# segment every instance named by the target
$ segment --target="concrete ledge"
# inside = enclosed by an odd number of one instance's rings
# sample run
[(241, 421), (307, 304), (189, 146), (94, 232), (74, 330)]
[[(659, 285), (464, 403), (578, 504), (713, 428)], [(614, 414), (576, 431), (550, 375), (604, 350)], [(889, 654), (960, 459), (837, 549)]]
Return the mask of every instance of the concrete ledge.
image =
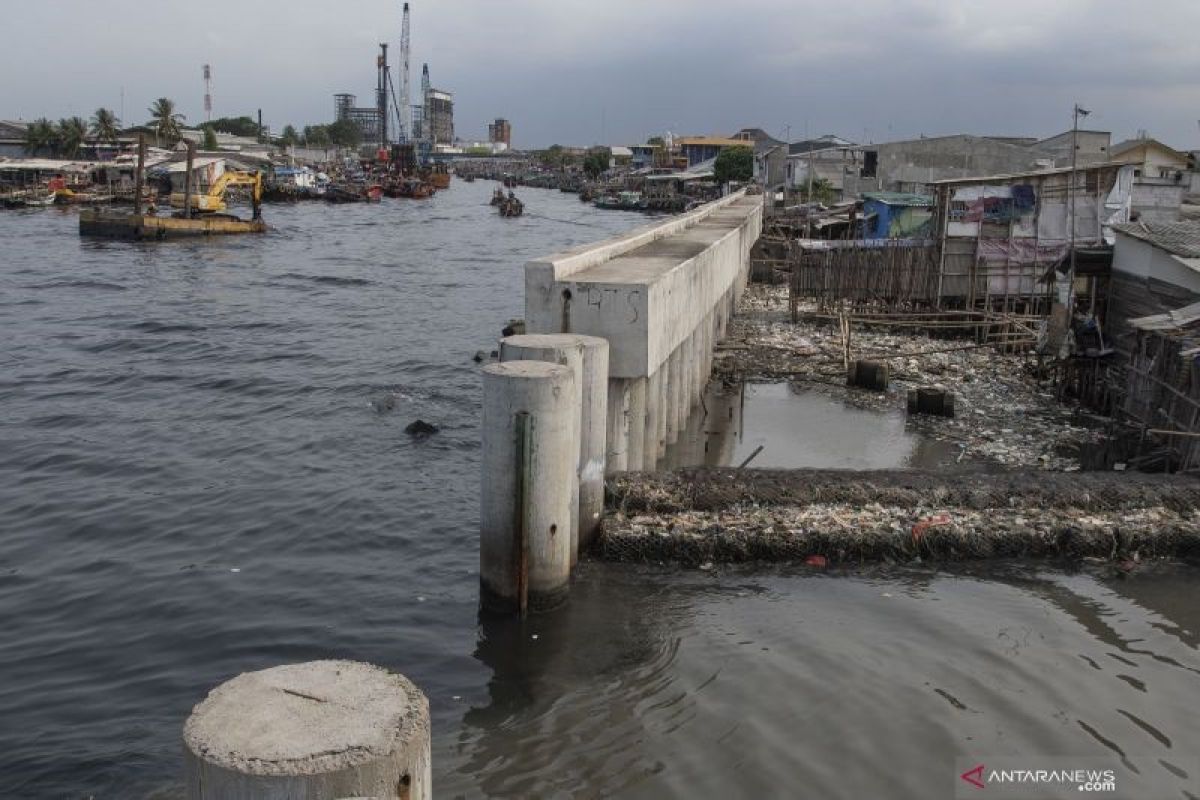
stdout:
[(588, 243), (548, 257), (527, 262), (525, 272), (527, 297), (531, 291), (531, 277), (535, 278), (538, 285), (544, 287), (555, 281), (563, 280), (576, 273), (602, 263), (637, 248), (695, 226), (708, 217), (745, 196), (745, 191), (740, 191), (681, 215), (675, 216), (664, 222), (657, 222), (637, 228), (626, 234), (596, 243)]
[(707, 320), (712, 310), (739, 292), (748, 274), (748, 252), (758, 238), (761, 225), (761, 203), (738, 193), (675, 221), (543, 262), (531, 262), (526, 268), (526, 330), (538, 333), (574, 332), (602, 337), (610, 341), (610, 376), (617, 378), (649, 377)]

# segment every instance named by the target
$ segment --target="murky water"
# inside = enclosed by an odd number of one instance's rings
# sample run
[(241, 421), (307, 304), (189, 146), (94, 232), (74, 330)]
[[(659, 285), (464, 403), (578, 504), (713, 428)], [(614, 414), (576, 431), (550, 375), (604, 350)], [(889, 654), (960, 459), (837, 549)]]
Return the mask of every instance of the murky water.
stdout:
[(826, 393), (789, 382), (727, 386), (711, 383), (702, 406), (694, 410), (678, 442), (667, 449), (663, 464), (670, 468), (697, 466), (738, 466), (750, 459), (753, 467), (857, 469), (918, 468), (924, 469), (955, 468), (962, 450), (955, 444), (932, 439), (908, 428), (903, 410), (882, 411), (862, 408)]
[[(264, 238), (153, 246), (80, 242), (70, 211), (0, 214), (0, 797), (178, 797), (181, 724), (205, 691), (240, 671), (326, 656), (363, 659), (405, 672), (428, 692), (434, 715), (434, 775), (438, 797), (949, 797), (956, 755), (1071, 753), (1149, 758), (1182, 770), (1200, 742), (1196, 710), (1200, 617), (1197, 573), (1181, 570), (1126, 578), (1017, 569), (1002, 579), (908, 571), (834, 577), (793, 572), (696, 572), (586, 564), (563, 611), (518, 625), (481, 625), (476, 613), (479, 382), (470, 357), (493, 344), (499, 325), (522, 312), (522, 261), (639, 224), (639, 216), (590, 211), (568, 194), (526, 190), (527, 218), (502, 221), (485, 205), (489, 184), (459, 184), (427, 203), (267, 208), (276, 231)], [(442, 426), (442, 433), (418, 443), (401, 432), (418, 416)]]
[(841, 575), (801, 575), (787, 569), (698, 572), (587, 565), (564, 611), (523, 625), (485, 627), (474, 655), (488, 668), (488, 684), (457, 698), (456, 735), (437, 739), (438, 791), (453, 797), (693, 797), (952, 798), (960, 760), (994, 757), (1091, 757), (1117, 769), (1134, 763), (1142, 774), (1123, 774), (1121, 798), (1198, 797), (1200, 658), (1199, 576), (1193, 571), (1164, 570), (1123, 580), (998, 564), (979, 568), (981, 573), (897, 570)]

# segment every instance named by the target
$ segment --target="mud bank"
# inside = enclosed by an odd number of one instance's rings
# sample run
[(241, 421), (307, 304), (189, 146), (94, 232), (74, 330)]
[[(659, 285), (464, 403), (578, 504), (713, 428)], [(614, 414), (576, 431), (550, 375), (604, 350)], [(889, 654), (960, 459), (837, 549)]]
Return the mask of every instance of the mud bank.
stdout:
[(708, 470), (671, 473), (622, 475), (609, 483), (609, 509), (598, 553), (603, 559), (621, 561), (671, 561), (694, 565), (715, 562), (814, 560), (818, 563), (854, 563), (874, 561), (957, 560), (1002, 557), (1096, 558), (1111, 561), (1128, 570), (1146, 558), (1200, 558), (1200, 483), (1188, 478), (1105, 473), (1055, 474), (1020, 472), (972, 476), (901, 471), (855, 472), (820, 470)]

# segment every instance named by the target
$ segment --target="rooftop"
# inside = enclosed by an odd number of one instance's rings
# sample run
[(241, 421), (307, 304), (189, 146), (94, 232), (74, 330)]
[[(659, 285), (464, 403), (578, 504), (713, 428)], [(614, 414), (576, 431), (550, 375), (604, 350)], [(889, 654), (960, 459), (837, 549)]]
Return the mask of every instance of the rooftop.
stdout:
[(874, 200), (890, 206), (917, 207), (930, 207), (935, 202), (931, 196), (911, 193), (879, 191), (862, 193), (865, 200)]
[(1110, 147), (1109, 152), (1110, 158), (1114, 158), (1120, 154), (1137, 148), (1146, 145), (1165, 151), (1182, 161), (1186, 161), (1189, 156), (1185, 153), (1177, 150), (1153, 138), (1141, 138), (1126, 140)]
[(1200, 303), (1196, 303), (1164, 313), (1129, 320), (1129, 325), (1137, 330), (1150, 331), (1176, 331), (1191, 326), (1200, 320)]
[(1114, 225), (1113, 229), (1119, 233), (1144, 241), (1169, 253), (1189, 259), (1200, 258), (1200, 222), (1192, 221), (1180, 221), (1178, 222), (1137, 222)]
[(691, 136), (687, 137), (682, 137), (677, 140), (677, 144), (681, 146), (705, 146), (728, 147), (738, 146), (751, 147), (753, 143), (743, 140), (712, 136)]
[[(1072, 167), (1062, 167), (1049, 169), (1033, 170), (1022, 172), (982, 176), (944, 179), (928, 182), (930, 186), (951, 185), (963, 185), (987, 183), (1003, 183), (1011, 180), (1056, 175), (1068, 174), (1072, 171)], [(1118, 168), (1126, 166), (1125, 162), (1115, 161), (1107, 161), (1083, 165), (1079, 165), (1074, 168), (1076, 172), (1083, 173)]]
[(833, 134), (828, 134), (815, 139), (806, 140), (790, 143), (788, 147), (789, 155), (812, 152), (829, 149), (851, 147), (858, 147), (855, 143)]

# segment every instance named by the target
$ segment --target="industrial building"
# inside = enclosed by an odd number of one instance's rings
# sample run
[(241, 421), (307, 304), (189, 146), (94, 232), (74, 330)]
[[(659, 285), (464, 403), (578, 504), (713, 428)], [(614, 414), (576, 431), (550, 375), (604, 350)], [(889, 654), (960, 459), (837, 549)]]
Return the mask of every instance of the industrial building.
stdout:
[(448, 146), (454, 144), (453, 101), (452, 93), (430, 87), (425, 94), (425, 125), (427, 129), (427, 137), (435, 147), (441, 145)]
[(498, 118), (492, 123), (488, 125), (488, 134), (489, 142), (493, 144), (504, 144), (506, 149), (511, 147), (511, 125), (508, 120), (502, 118)]
[(335, 110), (335, 121), (349, 120), (355, 122), (361, 130), (363, 142), (370, 143), (379, 142), (383, 134), (383, 116), (378, 108), (356, 106), (356, 96), (348, 93), (339, 93), (334, 96)]

